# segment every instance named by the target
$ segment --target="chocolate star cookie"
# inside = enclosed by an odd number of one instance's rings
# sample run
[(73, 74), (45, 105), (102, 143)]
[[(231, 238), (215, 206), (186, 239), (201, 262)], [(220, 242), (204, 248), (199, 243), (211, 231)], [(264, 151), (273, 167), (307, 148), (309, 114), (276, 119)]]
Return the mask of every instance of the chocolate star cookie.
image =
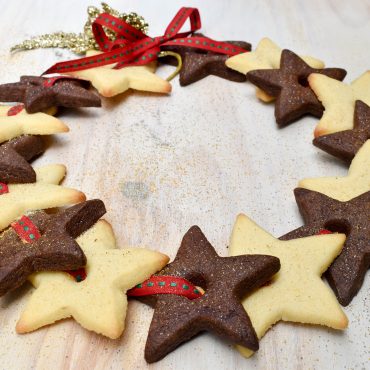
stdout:
[(280, 268), (279, 259), (271, 256), (257, 255), (246, 255), (234, 257), (219, 257), (198, 226), (193, 226), (185, 235), (174, 261), (163, 269), (158, 275), (167, 275), (185, 278), (193, 284), (201, 287), (205, 290), (205, 294), (199, 298), (191, 300), (182, 296), (168, 294), (156, 295), (155, 309), (148, 336), (145, 351), (145, 360), (150, 363), (160, 360), (182, 343), (190, 339), (202, 331), (209, 331), (233, 343), (241, 344), (254, 350), (258, 350), (258, 340), (249, 318), (240, 302), (241, 298), (249, 291), (260, 286), (269, 280)]
[(355, 104), (354, 121), (354, 125), (353, 129), (342, 131), (336, 133), (320, 136), (313, 140), (313, 144), (323, 150), (332, 155), (349, 162), (353, 159), (359, 149), (370, 137), (370, 107), (358, 99)]
[(0, 145), (0, 182), (7, 183), (32, 183), (36, 181), (36, 174), (32, 167), (28, 162), (44, 152), (44, 143), (41, 137), (30, 135), (24, 135), (9, 141)]
[[(228, 67), (241, 73), (246, 74), (251, 70), (262, 69), (268, 69), (279, 68), (282, 49), (269, 38), (264, 37), (260, 41), (254, 51), (236, 55), (227, 59), (226, 64)], [(314, 68), (324, 68), (324, 62), (315, 58), (308, 56), (299, 56), (308, 64)], [(275, 98), (270, 96), (263, 91), (257, 88), (256, 95), (259, 99), (265, 102), (271, 102)]]
[(297, 203), (306, 225), (299, 228), (281, 237), (282, 240), (288, 240), (317, 234), (323, 229), (327, 229), (333, 232), (342, 232), (346, 234), (346, 240), (342, 252), (334, 261), (326, 272), (326, 276), (340, 303), (345, 306), (349, 304), (353, 298), (358, 292), (363, 282), (366, 272), (369, 268), (370, 264), (370, 191), (348, 201), (344, 202), (338, 201), (318, 192), (308, 190), (301, 188), (296, 188), (294, 192)]
[(85, 107), (101, 107), (101, 101), (98, 95), (88, 90), (90, 84), (85, 81), (65, 77), (54, 80), (36, 76), (22, 76), (19, 82), (0, 85), (0, 101), (5, 102), (23, 102), (28, 113), (35, 113), (54, 106), (60, 106), (72, 108)]
[(324, 109), (314, 93), (308, 85), (307, 79), (310, 74), (317, 73), (326, 75), (337, 80), (343, 80), (346, 74), (345, 69), (335, 68), (316, 69), (311, 67), (297, 55), (289, 50), (283, 50), (280, 63), (280, 69), (271, 69), (267, 70), (263, 69), (255, 70), (248, 72), (247, 79), (271, 96), (276, 97), (275, 110), (275, 117), (279, 126), (283, 126), (296, 120), (302, 116), (309, 113), (317, 117), (321, 117)]
[(86, 264), (86, 257), (74, 239), (89, 228), (106, 212), (104, 204), (101, 200), (91, 200), (71, 207), (54, 215), (49, 215), (42, 211), (38, 211), (22, 217), (13, 223), (9, 229), (3, 233), (0, 239), (0, 296), (22, 285), (30, 274), (37, 271), (50, 270), (66, 270), (79, 268)]
[[(229, 56), (223, 54), (219, 54), (209, 51), (183, 46), (163, 46), (160, 50), (176, 52), (182, 56), (182, 67), (180, 73), (180, 85), (185, 86), (198, 81), (210, 75), (214, 75), (235, 82), (242, 82), (246, 81), (245, 75), (229, 68), (225, 64), (225, 63)], [(226, 41), (227, 43), (241, 47), (247, 51), (251, 51), (251, 44), (243, 41)], [(169, 57), (165, 57), (160, 59), (161, 62), (173, 64), (173, 58)], [(196, 33), (191, 36), (198, 37), (207, 37), (200, 33)]]

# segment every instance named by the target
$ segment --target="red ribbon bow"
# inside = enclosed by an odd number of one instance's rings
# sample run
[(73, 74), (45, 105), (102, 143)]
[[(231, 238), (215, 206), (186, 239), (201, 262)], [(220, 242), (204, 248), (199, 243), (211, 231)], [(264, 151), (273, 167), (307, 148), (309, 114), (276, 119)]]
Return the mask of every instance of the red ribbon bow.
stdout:
[[(194, 8), (187, 8), (183, 7), (178, 12), (168, 26), (163, 36), (154, 37), (150, 37), (118, 18), (106, 13), (101, 14), (92, 24), (93, 33), (96, 41), (103, 53), (94, 56), (82, 58), (56, 64), (42, 74), (60, 73), (64, 73), (93, 68), (110, 64), (117, 63), (115, 67), (117, 69), (128, 66), (141, 65), (147, 64), (157, 59), (160, 51), (160, 46), (179, 45), (201, 49), (231, 56), (237, 54), (247, 52), (243, 48), (230, 44), (213, 40), (205, 37), (187, 37), (191, 34), (201, 28), (201, 21), (198, 9)], [(103, 27), (114, 31), (117, 37), (115, 41), (111, 41), (106, 34)], [(189, 18), (190, 24), (190, 31), (178, 33)]]

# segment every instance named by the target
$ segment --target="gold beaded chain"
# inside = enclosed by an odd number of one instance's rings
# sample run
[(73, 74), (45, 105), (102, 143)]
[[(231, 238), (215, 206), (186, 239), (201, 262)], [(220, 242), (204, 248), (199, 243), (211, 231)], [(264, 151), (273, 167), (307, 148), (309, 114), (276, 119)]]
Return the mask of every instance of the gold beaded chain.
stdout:
[[(148, 24), (143, 17), (134, 12), (126, 13), (122, 13), (112, 8), (107, 3), (101, 2), (102, 10), (94, 6), (89, 6), (87, 10), (88, 18), (84, 26), (82, 33), (77, 33), (57, 32), (49, 34), (40, 35), (24, 41), (10, 48), (12, 52), (26, 50), (30, 50), (40, 48), (66, 48), (77, 54), (85, 54), (87, 50), (96, 49), (94, 50), (99, 50), (94, 38), (91, 25), (98, 16), (103, 13), (108, 13), (123, 20), (132, 26), (144, 33), (148, 33)], [(106, 28), (106, 34), (113, 42), (116, 36), (114, 32)]]

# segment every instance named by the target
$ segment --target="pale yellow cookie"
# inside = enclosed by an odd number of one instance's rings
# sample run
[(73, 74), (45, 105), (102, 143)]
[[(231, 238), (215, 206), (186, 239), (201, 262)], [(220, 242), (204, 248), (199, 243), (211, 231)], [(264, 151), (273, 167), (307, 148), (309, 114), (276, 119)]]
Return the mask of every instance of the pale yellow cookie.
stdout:
[(316, 137), (353, 128), (354, 119), (355, 101), (361, 100), (370, 106), (370, 71), (367, 71), (349, 85), (340, 81), (333, 79), (321, 74), (311, 74), (308, 78), (309, 85), (323, 105), (325, 110), (323, 115), (315, 129), (314, 136)]
[(36, 289), (31, 296), (16, 326), (17, 333), (26, 333), (65, 318), (73, 317), (80, 325), (87, 329), (114, 339), (119, 337), (124, 330), (127, 307), (126, 291), (145, 280), (158, 271), (168, 263), (169, 258), (161, 253), (142, 248), (116, 249), (113, 231), (108, 223), (101, 219), (95, 226), (79, 237), (77, 241), (87, 257), (86, 271), (87, 275), (86, 279), (77, 283), (72, 276), (63, 272), (42, 272), (31, 275), (30, 280)]
[[(242, 303), (251, 320), (252, 324), (256, 331), (257, 337), (261, 339), (268, 329), (280, 320), (309, 324), (315, 324), (324, 325), (336, 329), (343, 329), (347, 327), (348, 320), (331, 289), (320, 279), (322, 275), (341, 251), (345, 240), (345, 234), (334, 234), (314, 236), (284, 241), (275, 238), (261, 228), (245, 215), (241, 214), (237, 218), (232, 233), (230, 245), (230, 255), (255, 254), (271, 255), (280, 258), (281, 268), (278, 273), (274, 275), (270, 283), (254, 291), (245, 298)], [(246, 357), (252, 356), (253, 351), (238, 345), (238, 350)]]
[[(152, 62), (143, 66), (125, 67), (117, 70), (112, 68), (117, 64), (114, 64), (68, 73), (69, 75), (90, 81), (102, 96), (107, 97), (111, 97), (124, 92), (129, 89), (162, 93), (169, 93), (172, 88), (170, 83), (155, 74), (156, 66), (156, 62)], [(98, 54), (100, 52), (92, 51), (88, 51), (85, 56), (90, 56)]]
[[(0, 117), (4, 116), (8, 116), (8, 111), (14, 106), (11, 104), (0, 104)], [(51, 107), (43, 111), (44, 114), (52, 115), (54, 116), (57, 112), (57, 107)], [(22, 111), (17, 114), (20, 114), (33, 115), (35, 114), (30, 114), (25, 111), (25, 109), (22, 110)]]
[[(262, 38), (254, 51), (243, 53), (232, 57), (226, 60), (226, 66), (246, 75), (250, 70), (263, 69), (276, 69), (280, 68), (280, 61), (282, 49), (271, 40), (268, 38)], [(324, 68), (324, 62), (309, 56), (300, 56), (307, 64), (313, 68)], [(256, 95), (259, 99), (265, 102), (269, 102), (275, 99), (257, 87)]]
[[(27, 113), (25, 109), (13, 116), (7, 116), (7, 113), (11, 106), (4, 106), (0, 106), (0, 143), (7, 141), (24, 134), (39, 135), (48, 135), (58, 133), (68, 132), (69, 130), (67, 126), (63, 122), (49, 114), (39, 112), (31, 114)], [(53, 114), (53, 109), (49, 111)]]
[(27, 184), (8, 184), (8, 188), (9, 192), (0, 195), (0, 230), (6, 228), (14, 220), (28, 211), (58, 207), (69, 205), (81, 202), (86, 199), (85, 195), (81, 192), (77, 190), (64, 187), (58, 185), (64, 177), (66, 172), (65, 166), (61, 165), (50, 165), (35, 169), (36, 175), (36, 182)]
[(370, 190), (370, 140), (367, 140), (357, 153), (352, 162), (349, 168), (348, 175), (345, 177), (333, 177), (309, 178), (299, 181), (298, 185), (299, 187), (315, 191), (322, 193), (332, 198), (344, 202), (356, 197)]

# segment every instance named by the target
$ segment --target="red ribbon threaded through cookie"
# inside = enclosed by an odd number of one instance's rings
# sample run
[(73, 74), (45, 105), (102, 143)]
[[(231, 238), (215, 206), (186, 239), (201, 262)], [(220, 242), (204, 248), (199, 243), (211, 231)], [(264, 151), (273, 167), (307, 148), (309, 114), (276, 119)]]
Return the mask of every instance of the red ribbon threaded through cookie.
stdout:
[(8, 185), (4, 183), (0, 182), (0, 195), (8, 193), (9, 191)]
[[(41, 235), (37, 227), (27, 216), (23, 215), (19, 220), (12, 223), (11, 226), (13, 229), (22, 240), (27, 243), (31, 243), (39, 239)], [(86, 279), (86, 272), (85, 268), (80, 268), (76, 270), (63, 271), (71, 275), (76, 281), (76, 282), (80, 282)], [(0, 189), (0, 195), (1, 193), (1, 187)], [(2, 185), (0, 182), (0, 187)]]
[(12, 116), (16, 115), (21, 112), (24, 108), (24, 105), (22, 104), (18, 104), (13, 106), (7, 111), (7, 116)]
[(194, 299), (198, 298), (202, 296), (200, 290), (187, 280), (183, 278), (174, 276), (153, 276), (142, 283), (131, 289), (127, 293), (128, 296), (145, 296), (157, 294), (172, 294), (184, 296), (189, 299)]
[(319, 231), (317, 235), (325, 235), (333, 233), (329, 230), (327, 229), (323, 229)]
[[(178, 12), (166, 29), (164, 35), (152, 38), (143, 33), (122, 20), (106, 13), (101, 14), (92, 24), (92, 28), (95, 39), (103, 53), (93, 56), (57, 63), (42, 74), (61, 73), (72, 72), (106, 65), (114, 63), (119, 63), (114, 67), (117, 69), (128, 66), (143, 65), (147, 64), (157, 59), (160, 51), (160, 46), (179, 45), (201, 49), (231, 56), (237, 54), (247, 52), (243, 48), (223, 42), (219, 42), (205, 37), (186, 37), (200, 29), (201, 25), (200, 15), (198, 9), (194, 8), (187, 8), (183, 7)], [(103, 28), (104, 27), (115, 32), (117, 36), (116, 41), (111, 41), (106, 34)], [(181, 28), (189, 18), (191, 30), (179, 33)]]
[(39, 231), (35, 224), (26, 216), (24, 215), (17, 221), (12, 223), (11, 226), (20, 238), (27, 243), (31, 243), (36, 240), (38, 240), (41, 236)]

